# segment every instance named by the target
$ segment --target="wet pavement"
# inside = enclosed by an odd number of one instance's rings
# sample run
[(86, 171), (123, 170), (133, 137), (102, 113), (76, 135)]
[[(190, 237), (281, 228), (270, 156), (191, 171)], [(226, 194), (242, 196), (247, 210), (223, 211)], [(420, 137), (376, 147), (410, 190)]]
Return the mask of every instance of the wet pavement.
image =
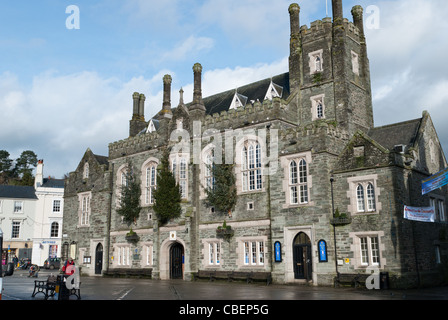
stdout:
[[(118, 301), (131, 300), (140, 300), (203, 301), (207, 300), (222, 301), (250, 300), (255, 301), (261, 300), (280, 301), (321, 300), (448, 300), (448, 287), (443, 287), (407, 290), (374, 290), (347, 288), (320, 287), (295, 285), (282, 285), (272, 284), (268, 286), (262, 283), (254, 283), (217, 281), (213, 282), (203, 281), (190, 282), (179, 280), (161, 280), (122, 278), (83, 277), (81, 279), (81, 297), (83, 301), (96, 300)], [(12, 276), (3, 277), (3, 293), (2, 300), (43, 300), (45, 295), (39, 294), (32, 298), (31, 296), (36, 278), (30, 278), (27, 271), (16, 270)], [(51, 272), (47, 269), (39, 273), (38, 280), (45, 280)], [(77, 299), (73, 295), (70, 299)]]

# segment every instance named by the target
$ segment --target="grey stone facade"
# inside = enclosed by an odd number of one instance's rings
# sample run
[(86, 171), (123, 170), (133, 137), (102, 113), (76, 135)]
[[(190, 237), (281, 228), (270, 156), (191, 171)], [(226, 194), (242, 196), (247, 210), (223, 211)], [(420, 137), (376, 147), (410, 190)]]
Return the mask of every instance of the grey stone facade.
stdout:
[[(76, 171), (71, 173), (66, 183), (64, 218), (65, 241), (77, 258), (90, 257), (79, 262), (87, 273), (95, 274), (94, 262), (98, 244), (104, 247), (102, 271), (119, 268), (152, 269), (153, 278), (168, 279), (176, 276), (173, 268), (180, 268), (180, 277), (188, 281), (199, 270), (270, 272), (276, 283), (311, 283), (315, 285), (332, 285), (338, 268), (339, 273), (387, 272), (392, 287), (406, 287), (424, 284), (438, 284), (446, 281), (448, 250), (446, 207), (447, 187), (442, 188), (425, 196), (421, 196), (421, 181), (448, 166), (428, 112), (418, 119), (382, 127), (374, 127), (369, 65), (362, 21), (362, 7), (353, 7), (353, 23), (342, 17), (342, 1), (333, 1), (334, 22), (329, 17), (300, 28), (298, 4), (290, 5), (291, 35), (290, 72), (202, 99), (201, 86), (202, 65), (194, 64), (194, 97), (192, 103), (184, 104), (182, 96), (177, 107), (172, 108), (170, 98), (171, 76), (164, 76), (164, 101), (160, 112), (147, 122), (144, 118), (144, 94), (134, 93), (130, 137), (110, 144), (108, 159), (95, 156), (88, 150)], [(160, 226), (150, 205), (151, 167), (157, 168), (165, 148), (171, 148), (170, 163), (176, 162), (176, 175), (185, 192), (182, 217)], [(219, 214), (205, 206), (203, 187), (206, 183), (204, 159), (211, 148), (222, 151), (226, 161), (236, 163), (237, 205), (230, 214)], [(116, 211), (123, 169), (128, 161), (137, 169), (142, 188), (141, 201), (143, 208), (139, 218), (131, 227), (139, 236), (137, 243), (125, 240), (130, 227), (122, 222)], [(403, 206), (427, 207), (436, 202), (438, 216), (435, 223), (422, 223), (403, 219)], [(84, 225), (79, 225), (83, 194), (90, 194), (90, 222)], [(253, 170), (244, 167), (240, 160), (252, 146), (254, 158), (263, 163), (258, 174), (258, 161)], [(215, 230), (225, 222), (235, 231), (229, 240), (218, 237)], [(182, 262), (177, 266), (172, 262), (174, 247), (181, 248)], [(343, 213), (347, 221), (334, 225), (333, 212)], [(319, 243), (323, 239), (326, 245), (326, 262), (320, 259)], [(91, 175), (87, 180), (81, 175), (88, 161)], [(157, 124), (156, 130), (146, 130), (150, 122)], [(281, 245), (280, 256), (275, 253), (276, 243)], [(237, 96), (240, 106), (230, 109)], [(179, 137), (189, 148), (180, 149)], [(257, 144), (262, 158), (257, 158)], [(219, 148), (212, 144), (222, 142)]]

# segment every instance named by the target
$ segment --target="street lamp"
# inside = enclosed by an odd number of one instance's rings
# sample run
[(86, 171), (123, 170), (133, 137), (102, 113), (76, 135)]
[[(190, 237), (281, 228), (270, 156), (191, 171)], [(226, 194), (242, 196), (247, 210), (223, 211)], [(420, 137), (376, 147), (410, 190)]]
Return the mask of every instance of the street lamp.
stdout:
[(331, 174), (330, 178), (331, 188), (332, 209), (333, 223), (334, 241), (335, 260), (335, 266), (337, 279), (339, 282), (339, 275), (338, 268), (337, 255), (336, 236), (336, 227), (334, 220), (335, 216), (334, 203), (333, 186), (334, 178), (332, 174)]

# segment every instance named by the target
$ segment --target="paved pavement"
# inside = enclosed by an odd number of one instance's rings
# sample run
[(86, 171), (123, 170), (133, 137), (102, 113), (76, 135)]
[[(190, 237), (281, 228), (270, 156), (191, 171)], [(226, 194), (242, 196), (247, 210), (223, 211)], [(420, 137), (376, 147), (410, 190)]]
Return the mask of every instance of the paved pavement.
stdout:
[[(207, 281), (188, 282), (180, 280), (161, 280), (118, 278), (88, 277), (82, 276), (81, 281), (81, 291), (82, 301), (97, 300), (109, 301), (142, 300), (197, 301), (243, 301), (247, 300), (254, 301), (268, 300), (273, 301), (324, 300), (429, 300), (448, 300), (448, 287), (405, 290), (376, 290), (288, 285), (282, 285), (272, 284), (268, 286), (261, 283), (245, 284), (247, 283), (218, 281), (211, 283)], [(27, 271), (16, 270), (12, 276), (3, 277), (3, 293), (2, 300), (43, 300), (44, 294), (39, 294), (33, 298), (31, 296), (36, 278), (30, 278)], [(39, 273), (38, 279), (46, 279), (51, 272), (47, 269)]]

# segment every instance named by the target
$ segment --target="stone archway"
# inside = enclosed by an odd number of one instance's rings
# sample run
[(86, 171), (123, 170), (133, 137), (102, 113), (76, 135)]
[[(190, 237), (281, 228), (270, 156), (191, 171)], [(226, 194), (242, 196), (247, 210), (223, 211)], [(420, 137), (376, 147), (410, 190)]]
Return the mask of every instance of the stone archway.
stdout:
[[(171, 269), (171, 262), (172, 254), (176, 253), (175, 251), (180, 251), (182, 255), (181, 258), (181, 263), (182, 273), (180, 278), (184, 279), (183, 278), (185, 274), (185, 261), (187, 261), (185, 254), (185, 249), (186, 247), (184, 241), (178, 237), (175, 241), (168, 238), (163, 241), (160, 247), (160, 253), (159, 268), (160, 280), (168, 280), (172, 278)], [(179, 263), (179, 261), (173, 261), (173, 262)]]

